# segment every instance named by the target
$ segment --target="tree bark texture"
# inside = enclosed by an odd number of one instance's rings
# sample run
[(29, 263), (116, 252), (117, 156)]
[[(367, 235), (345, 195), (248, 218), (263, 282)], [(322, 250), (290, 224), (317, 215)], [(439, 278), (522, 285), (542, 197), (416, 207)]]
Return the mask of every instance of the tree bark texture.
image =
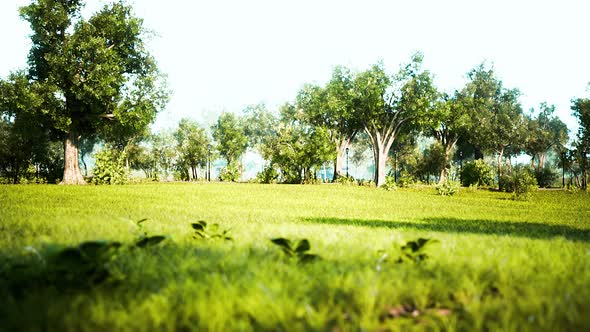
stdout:
[(81, 172), (79, 162), (79, 138), (77, 134), (74, 130), (70, 130), (70, 132), (65, 140), (64, 145), (64, 174), (62, 182), (59, 184), (73, 185), (86, 184)]

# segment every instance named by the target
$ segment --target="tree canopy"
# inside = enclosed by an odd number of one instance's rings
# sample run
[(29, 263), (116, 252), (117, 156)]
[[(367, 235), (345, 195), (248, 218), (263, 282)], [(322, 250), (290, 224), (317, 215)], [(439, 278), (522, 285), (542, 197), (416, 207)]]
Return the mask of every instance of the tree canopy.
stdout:
[(18, 117), (25, 113), (37, 114), (47, 118), (52, 130), (65, 142), (64, 157), (65, 162), (63, 184), (85, 184), (78, 163), (80, 138), (95, 135), (107, 141), (113, 141), (117, 144), (126, 144), (128, 140), (145, 131), (154, 120), (157, 112), (163, 108), (168, 98), (168, 92), (154, 59), (146, 49), (144, 41), (146, 34), (142, 20), (134, 16), (131, 7), (123, 2), (108, 4), (88, 19), (84, 19), (80, 13), (84, 3), (80, 0), (59, 1), (47, 0), (37, 0), (20, 9), (21, 17), (29, 22), (33, 32), (31, 36), (32, 45), (28, 59), (28, 71), (12, 77), (3, 84), (3, 90), (11, 85), (27, 93), (30, 102), (14, 105), (11, 111)]

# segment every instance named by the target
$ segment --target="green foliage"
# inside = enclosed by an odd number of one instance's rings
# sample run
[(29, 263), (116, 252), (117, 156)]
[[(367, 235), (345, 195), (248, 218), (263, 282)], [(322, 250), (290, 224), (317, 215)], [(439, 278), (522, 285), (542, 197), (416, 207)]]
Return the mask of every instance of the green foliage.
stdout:
[(426, 253), (426, 249), (432, 244), (440, 242), (436, 239), (424, 238), (418, 238), (417, 240), (411, 241), (406, 242), (403, 246), (400, 247), (401, 255), (396, 262), (400, 263), (407, 262), (415, 263), (419, 263), (429, 258), (428, 254)]
[(57, 182), (63, 174), (63, 144), (49, 129), (52, 124), (50, 119), (41, 112), (34, 112), (35, 109), (41, 107), (42, 101), (35, 91), (40, 87), (30, 86), (27, 78), (23, 72), (10, 74), (7, 80), (0, 79), (0, 177), (10, 178), (11, 183), (25, 182), (29, 183), (38, 182)]
[(236, 161), (232, 163), (231, 163), (226, 166), (220, 171), (219, 178), (221, 181), (228, 182), (236, 182), (240, 180), (242, 173), (242, 166)]
[(358, 179), (357, 182), (358, 185), (364, 187), (375, 187), (375, 183), (373, 181), (369, 180), (362, 179)]
[(275, 136), (279, 120), (275, 114), (267, 109), (267, 107), (263, 104), (259, 104), (255, 105), (250, 105), (245, 108), (243, 112), (243, 116), (244, 132), (248, 139), (248, 145), (259, 150), (260, 151), (262, 146), (270, 139)]
[(283, 182), (290, 183), (307, 183), (315, 181), (315, 171), (327, 162), (333, 160), (336, 154), (335, 150), (330, 142), (329, 131), (324, 128), (311, 126), (304, 123), (298, 118), (297, 110), (294, 105), (286, 104), (281, 107), (281, 122), (277, 130), (277, 135), (266, 141), (262, 148), (262, 154), (265, 159), (270, 160), (273, 165), (280, 169)]
[(191, 226), (194, 231), (193, 239), (214, 239), (219, 238), (217, 239), (228, 240), (230, 241), (234, 239), (230, 235), (231, 229), (225, 229), (221, 232), (220, 229), (219, 224), (214, 224), (208, 225), (204, 220), (200, 220), (195, 223), (192, 223)]
[(575, 184), (571, 183), (566, 186), (566, 191), (571, 194), (576, 194), (581, 190)]
[(534, 173), (530, 168), (524, 167), (515, 167), (511, 174), (505, 174), (500, 178), (499, 185), (501, 191), (513, 193), (513, 199), (518, 200), (526, 200), (530, 199), (531, 193), (537, 190), (538, 186)]
[(435, 177), (440, 175), (443, 165), (446, 167), (447, 162), (445, 155), (444, 147), (439, 143), (435, 142), (423, 151), (417, 160), (415, 167), (412, 172), (414, 177), (419, 179), (427, 183), (431, 183), (431, 177)]
[[(69, 137), (73, 153), (64, 152), (65, 158), (76, 158), (77, 138), (95, 135), (116, 146), (124, 146), (132, 137), (144, 133), (167, 102), (169, 93), (166, 88), (164, 80), (157, 67), (155, 59), (148, 53), (144, 41), (146, 33), (141, 19), (134, 16), (130, 6), (122, 1), (106, 5), (87, 19), (81, 15), (84, 3), (78, 0), (65, 2), (46, 0), (37, 0), (19, 9), (21, 17), (30, 23), (32, 41), (28, 61), (28, 72), (29, 84), (40, 103), (19, 111), (30, 113), (42, 113), (51, 120), (48, 128), (63, 137)], [(79, 168), (67, 176), (63, 183), (79, 183)]]
[(557, 174), (556, 170), (550, 167), (545, 167), (543, 168), (535, 168), (534, 173), (538, 186), (542, 188), (548, 188), (554, 185), (560, 176)]
[(474, 161), (468, 162), (463, 165), (461, 172), (461, 177), (462, 185), (465, 186), (477, 185), (480, 186), (492, 186), (494, 182), (494, 172), (493, 168), (489, 165), (485, 163), (484, 159), (479, 159)]
[(397, 185), (402, 188), (407, 188), (411, 186), (417, 182), (416, 178), (411, 174), (407, 171), (402, 171), (399, 178), (398, 177)]
[(108, 184), (115, 185), (128, 183), (128, 171), (125, 164), (125, 153), (121, 152), (118, 150), (110, 148), (105, 148), (95, 154), (96, 163), (93, 171), (92, 184)]
[[(539, 114), (535, 117), (531, 114), (528, 118), (528, 133), (525, 148), (526, 153), (538, 162), (537, 168), (544, 168), (543, 163), (547, 153), (551, 151), (559, 152), (563, 150), (568, 140), (568, 129), (566, 124), (560, 120), (558, 116), (554, 116), (555, 110), (555, 106), (543, 102), (540, 106)], [(541, 187), (551, 186), (547, 183), (537, 178)]]
[(391, 76), (386, 73), (383, 63), (374, 64), (370, 69), (355, 75), (354, 86), (355, 106), (358, 110), (358, 116), (365, 130), (369, 135), (373, 148), (376, 152), (375, 181), (378, 187), (385, 182), (385, 167), (391, 145), (386, 143), (390, 140), (394, 140), (401, 135), (415, 131), (420, 125), (423, 119), (428, 117), (433, 107), (438, 94), (432, 80), (432, 76), (430, 72), (422, 68), (423, 57), (422, 53), (415, 53), (409, 63), (401, 66), (398, 73)]
[(351, 176), (340, 176), (336, 178), (335, 183), (337, 183), (343, 185), (356, 185), (357, 183), (357, 181)]
[(197, 179), (197, 168), (206, 166), (209, 154), (208, 147), (210, 145), (210, 141), (204, 129), (200, 127), (196, 122), (188, 119), (182, 119), (179, 123), (178, 127), (173, 134), (176, 140), (176, 148), (178, 152), (178, 159), (176, 162), (176, 166), (183, 169), (183, 174), (187, 174), (187, 180), (192, 179), (193, 181)]
[(307, 253), (311, 248), (309, 241), (307, 239), (303, 239), (296, 241), (292, 241), (286, 238), (275, 238), (270, 240), (272, 243), (280, 247), (287, 257), (294, 258), (301, 264), (312, 262), (317, 260), (321, 257), (317, 256), (319, 255)]
[(456, 181), (448, 180), (448, 179), (444, 182), (445, 183), (439, 184), (435, 187), (438, 195), (445, 196), (452, 196), (459, 191), (460, 183)]
[(76, 246), (63, 246), (51, 244), (45, 244), (40, 251), (28, 245), (24, 250), (32, 256), (30, 260), (10, 263), (0, 273), (0, 278), (4, 278), (12, 288), (12, 292), (23, 292), (22, 288), (53, 287), (63, 290), (74, 288), (90, 288), (106, 282), (115, 282), (120, 281), (125, 277), (116, 269), (112, 265), (120, 252), (122, 244), (116, 241), (86, 241)]
[(256, 177), (257, 181), (257, 182), (267, 184), (273, 183), (277, 183), (279, 179), (280, 175), (278, 171), (272, 165), (268, 165), (264, 167), (262, 171), (258, 173)]
[(389, 191), (395, 190), (397, 189), (397, 185), (393, 176), (387, 176), (385, 182), (381, 187), (381, 188), (386, 190)]
[[(527, 125), (525, 117), (518, 99), (521, 93), (516, 89), (508, 89), (503, 86), (503, 82), (497, 77), (493, 67), (482, 63), (474, 68), (467, 74), (469, 81), (460, 92), (460, 97), (463, 104), (469, 112), (470, 124), (465, 133), (465, 138), (472, 144), (480, 150), (488, 150), (495, 151), (499, 156), (508, 150), (516, 153), (523, 148), (526, 141)], [(463, 183), (467, 186), (472, 183)], [(476, 155), (475, 158), (483, 158)], [(480, 185), (486, 184), (480, 181)]]
[(232, 165), (237, 162), (241, 155), (246, 151), (248, 144), (248, 137), (246, 136), (243, 124), (235, 114), (231, 113), (222, 113), (218, 119), (215, 125), (212, 126), (212, 135), (217, 144), (216, 148), (219, 152), (226, 160), (229, 165)]

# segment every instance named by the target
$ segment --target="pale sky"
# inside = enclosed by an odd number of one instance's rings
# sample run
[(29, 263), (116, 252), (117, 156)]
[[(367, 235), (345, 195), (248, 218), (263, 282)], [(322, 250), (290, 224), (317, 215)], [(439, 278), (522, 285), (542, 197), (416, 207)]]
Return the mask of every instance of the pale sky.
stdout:
[[(425, 1), (331, 1), (309, 0), (287, 1), (271, 0), (227, 1), (135, 0), (134, 7), (137, 15), (145, 19), (145, 26), (159, 34), (149, 42), (149, 47), (168, 79), (173, 95), (166, 109), (157, 118), (155, 128), (173, 128), (182, 117), (189, 117), (210, 124), (222, 110), (239, 112), (247, 105), (264, 102), (272, 109), (287, 101), (291, 101), (304, 83), (313, 82), (322, 84), (328, 80), (335, 65), (342, 65), (361, 70), (382, 59), (392, 73), (417, 50), (425, 54), (425, 67), (435, 74), (435, 81), (440, 90), (451, 91), (461, 88), (466, 83), (465, 73), (484, 60), (493, 63), (497, 74), (508, 88), (519, 88), (523, 94), (521, 101), (525, 111), (544, 101), (557, 106), (558, 114), (573, 130), (576, 126), (569, 107), (572, 97), (588, 96), (587, 85), (590, 81), (589, 0), (531, 1), (475, 1)], [(30, 45), (28, 24), (18, 17), (17, 8), (27, 4), (28, 0), (1, 0), (0, 5), (0, 21), (2, 32), (0, 39), (0, 77), (5, 78), (9, 72), (26, 66), (26, 58)], [(85, 16), (95, 11), (106, 1), (87, 0)]]

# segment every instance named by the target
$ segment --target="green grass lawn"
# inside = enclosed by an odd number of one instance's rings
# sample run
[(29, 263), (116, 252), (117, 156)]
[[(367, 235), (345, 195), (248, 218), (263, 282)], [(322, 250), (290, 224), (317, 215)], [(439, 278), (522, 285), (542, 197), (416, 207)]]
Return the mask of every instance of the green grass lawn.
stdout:
[[(116, 331), (261, 330), (284, 331), (314, 330), (327, 331), (437, 330), (590, 331), (590, 195), (583, 193), (571, 194), (560, 191), (535, 192), (529, 202), (513, 201), (508, 194), (486, 191), (471, 192), (465, 189), (453, 197), (437, 196), (433, 188), (387, 190), (333, 185), (171, 184), (72, 187), (50, 185), (0, 186), (0, 330)], [(89, 240), (112, 240), (132, 246), (139, 236), (135, 221), (147, 218), (142, 227), (151, 235), (161, 234), (169, 237), (158, 245), (140, 249), (121, 248), (107, 267), (115, 277), (104, 282), (92, 284), (73, 272), (67, 275), (75, 279), (65, 282), (55, 272), (47, 278), (53, 263), (47, 259), (53, 245), (74, 246)], [(286, 257), (269, 239), (279, 237), (294, 239), (308, 238), (312, 252), (322, 258), (304, 265)], [(427, 248), (429, 258), (419, 263), (397, 262), (402, 244), (418, 238), (431, 238), (440, 241)], [(232, 241), (193, 238), (191, 224), (199, 219), (231, 230)]]

